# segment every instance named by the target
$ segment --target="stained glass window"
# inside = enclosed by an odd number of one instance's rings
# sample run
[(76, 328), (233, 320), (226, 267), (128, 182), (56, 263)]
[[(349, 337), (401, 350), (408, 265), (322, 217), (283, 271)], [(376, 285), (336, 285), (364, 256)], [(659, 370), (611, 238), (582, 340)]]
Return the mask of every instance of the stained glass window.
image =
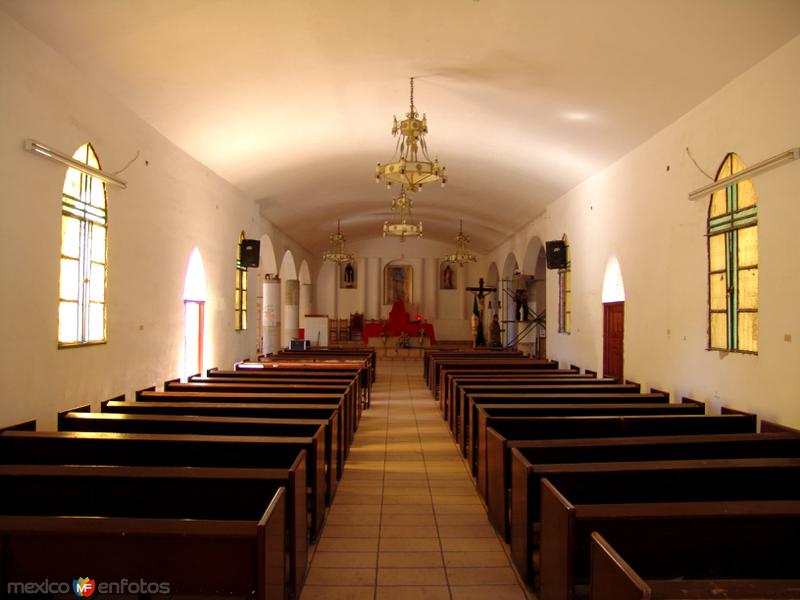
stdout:
[(569, 244), (566, 235), (562, 238), (565, 243), (566, 259), (566, 267), (558, 270), (558, 333), (570, 333), (571, 329), (571, 254)]
[(242, 241), (246, 239), (246, 234), (242, 230), (237, 247), (236, 264), (235, 306), (235, 330), (247, 330), (247, 268), (241, 263), (241, 247)]
[[(710, 200), (708, 221), (709, 333), (709, 349), (756, 353), (758, 349), (758, 312), (759, 308), (757, 196), (751, 180), (745, 179), (713, 193)], [(716, 180), (724, 179), (742, 170), (746, 167), (738, 155), (731, 153), (726, 156), (717, 174)]]
[[(59, 296), (59, 324), (58, 339), (59, 347), (106, 342), (107, 229), (108, 225), (106, 189), (104, 182), (74, 168), (68, 168), (62, 194), (61, 254)], [(72, 158), (99, 170), (99, 162), (91, 144), (85, 144), (76, 151)]]

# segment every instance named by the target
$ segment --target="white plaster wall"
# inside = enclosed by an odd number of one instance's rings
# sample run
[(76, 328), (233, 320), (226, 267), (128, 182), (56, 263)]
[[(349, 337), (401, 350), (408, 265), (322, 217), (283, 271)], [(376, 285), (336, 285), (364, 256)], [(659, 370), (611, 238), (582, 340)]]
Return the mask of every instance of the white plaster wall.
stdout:
[[(238, 191), (168, 141), (0, 11), (0, 106), (0, 174), (5, 185), (0, 223), (0, 316), (0, 426), (36, 417), (44, 428), (54, 428), (56, 411), (91, 402), (96, 408), (101, 400), (177, 377), (183, 360), (183, 289), (185, 272), (192, 249), (197, 245), (203, 258), (207, 283), (205, 366), (226, 366), (255, 352), (257, 310), (250, 310), (248, 331), (235, 333), (233, 304), (235, 252), (241, 230), (258, 239), (265, 225), (253, 203), (242, 198)], [(108, 344), (57, 350), (57, 330), (61, 195), (66, 167), (23, 151), (23, 139), (30, 137), (69, 154), (90, 140), (106, 172), (118, 171), (139, 151), (141, 157), (119, 176), (128, 181), (128, 190), (108, 187), (109, 213)], [(258, 285), (251, 285), (247, 304), (254, 309)], [(278, 251), (286, 244), (285, 236), (275, 235)]]
[[(317, 296), (317, 306), (321, 314), (327, 314), (334, 318), (348, 318), (351, 313), (360, 312), (365, 314), (367, 319), (374, 318), (386, 319), (392, 306), (383, 304), (383, 269), (390, 261), (413, 266), (413, 303), (407, 307), (413, 319), (418, 311), (428, 322), (433, 322), (437, 338), (441, 340), (470, 340), (469, 319), (471, 308), (471, 294), (467, 299), (462, 289), (466, 282), (467, 286), (477, 285), (481, 264), (456, 269), (457, 290), (439, 290), (437, 259), (451, 252), (453, 245), (424, 239), (407, 240), (401, 244), (398, 239), (386, 238), (369, 240), (348, 244), (348, 250), (357, 256), (357, 289), (339, 289), (336, 279), (336, 271), (329, 262), (321, 265), (316, 282)], [(469, 302), (469, 310), (465, 310), (460, 304)]]
[(708, 182), (686, 155), (687, 146), (706, 171), (713, 173), (728, 151), (736, 151), (748, 165), (800, 144), (800, 84), (794, 74), (800, 61), (800, 38), (796, 38), (621, 159), (560, 198), (540, 216), (491, 253), (488, 259), (502, 264), (509, 251), (521, 256), (532, 236), (548, 241), (568, 234), (572, 258), (573, 322), (571, 335), (557, 334), (557, 272), (547, 272), (548, 351), (549, 357), (600, 371), (602, 367), (602, 286), (606, 263), (612, 255), (619, 259), (625, 288), (625, 377), (684, 396), (709, 402), (714, 412), (723, 404), (759, 413), (760, 417), (800, 427), (800, 388), (794, 376), (800, 362), (800, 314), (796, 309), (800, 290), (800, 256), (796, 240), (800, 219), (800, 164), (794, 162), (753, 179), (759, 198), (760, 268), (760, 348), (758, 356), (706, 351), (707, 302), (705, 229), (708, 201), (689, 202), (686, 194)]

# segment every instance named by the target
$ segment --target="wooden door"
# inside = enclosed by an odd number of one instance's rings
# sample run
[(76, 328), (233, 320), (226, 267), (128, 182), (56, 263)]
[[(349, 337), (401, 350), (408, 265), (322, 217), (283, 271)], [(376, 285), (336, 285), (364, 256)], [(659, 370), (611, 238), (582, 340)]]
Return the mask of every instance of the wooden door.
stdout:
[(624, 302), (613, 302), (604, 304), (604, 327), (603, 376), (612, 378), (621, 383), (623, 382), (623, 352), (624, 330)]

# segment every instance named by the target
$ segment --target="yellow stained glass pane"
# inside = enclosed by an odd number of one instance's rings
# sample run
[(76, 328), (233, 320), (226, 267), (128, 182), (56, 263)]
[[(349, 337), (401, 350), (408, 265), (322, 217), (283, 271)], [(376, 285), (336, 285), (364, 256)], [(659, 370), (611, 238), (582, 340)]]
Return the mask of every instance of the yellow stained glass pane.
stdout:
[(62, 239), (61, 254), (65, 256), (69, 256), (74, 258), (78, 258), (80, 253), (80, 240), (81, 222), (74, 217), (62, 216)]
[(568, 333), (571, 331), (571, 313), (567, 312), (565, 315), (564, 322), (565, 326), (564, 331)]
[(727, 305), (726, 280), (726, 275), (723, 273), (709, 275), (709, 301), (711, 310), (725, 310)]
[(81, 172), (73, 168), (69, 168), (68, 167), (63, 189), (63, 193), (74, 198), (80, 198)]
[(709, 215), (712, 218), (727, 213), (727, 194), (726, 189), (716, 191), (712, 194), (711, 205)]
[(60, 302), (59, 307), (59, 327), (58, 340), (62, 343), (73, 343), (79, 341), (78, 330), (78, 305), (74, 302)]
[(92, 263), (90, 269), (90, 280), (89, 284), (90, 292), (90, 301), (95, 302), (104, 302), (105, 286), (105, 268), (103, 264)]
[(758, 313), (739, 313), (738, 324), (739, 350), (757, 352), (758, 350), (758, 334), (759, 326)]
[(709, 248), (709, 271), (721, 271), (725, 269), (726, 263), (725, 240), (725, 234), (718, 234), (708, 238)]
[(87, 341), (103, 341), (105, 338), (105, 305), (101, 303), (91, 303), (89, 306), (89, 318), (88, 337)]
[(89, 177), (90, 195), (89, 203), (100, 208), (105, 208), (106, 204), (105, 193), (105, 186), (102, 180), (94, 177)]
[(238, 311), (241, 307), (241, 294), (239, 290), (235, 290), (235, 307)]
[(747, 266), (753, 266), (758, 264), (758, 229), (756, 225), (738, 230), (737, 235), (738, 239), (737, 243), (738, 247), (738, 263), (740, 267)]
[(96, 224), (91, 224), (91, 260), (95, 262), (102, 263), (106, 263), (106, 228)]
[(745, 169), (746, 167), (740, 157), (736, 153), (731, 153), (728, 158), (729, 164), (729, 169), (725, 176), (733, 175)]
[(759, 286), (758, 277), (758, 268), (740, 270), (738, 274), (738, 298), (739, 308), (744, 309), (758, 309), (759, 300), (758, 293)]
[(78, 260), (66, 258), (61, 258), (60, 285), (60, 298), (64, 300), (73, 300), (77, 301), (81, 282), (80, 277), (80, 269)]
[(93, 168), (100, 169), (100, 166), (96, 154), (88, 144), (85, 147), (86, 154), (86, 158), (84, 162)]
[(246, 291), (247, 289), (247, 273), (245, 270), (242, 274), (242, 290)]
[(246, 309), (243, 309), (241, 313), (241, 329), (246, 331), (247, 327), (247, 313)]
[(711, 313), (710, 318), (710, 347), (716, 349), (727, 349), (727, 318), (725, 313)]
[(751, 179), (746, 179), (738, 182), (738, 208), (741, 209), (757, 205), (757, 196), (753, 185)]
[(72, 157), (72, 158), (85, 164), (87, 164), (87, 160), (88, 144), (84, 144), (76, 150)]

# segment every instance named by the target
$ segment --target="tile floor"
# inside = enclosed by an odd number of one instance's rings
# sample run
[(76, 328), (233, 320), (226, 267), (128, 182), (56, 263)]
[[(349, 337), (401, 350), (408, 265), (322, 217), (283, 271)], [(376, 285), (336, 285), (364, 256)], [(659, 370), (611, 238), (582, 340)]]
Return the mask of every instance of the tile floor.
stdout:
[(371, 408), (364, 413), (320, 541), (313, 550), (309, 574), (300, 600), (388, 600), (403, 599), (426, 600), (525, 600), (527, 596), (510, 565), (506, 548), (489, 524), (486, 513), (437, 407), (422, 378), (422, 362), (381, 360), (378, 364), (377, 379), (373, 392)]

